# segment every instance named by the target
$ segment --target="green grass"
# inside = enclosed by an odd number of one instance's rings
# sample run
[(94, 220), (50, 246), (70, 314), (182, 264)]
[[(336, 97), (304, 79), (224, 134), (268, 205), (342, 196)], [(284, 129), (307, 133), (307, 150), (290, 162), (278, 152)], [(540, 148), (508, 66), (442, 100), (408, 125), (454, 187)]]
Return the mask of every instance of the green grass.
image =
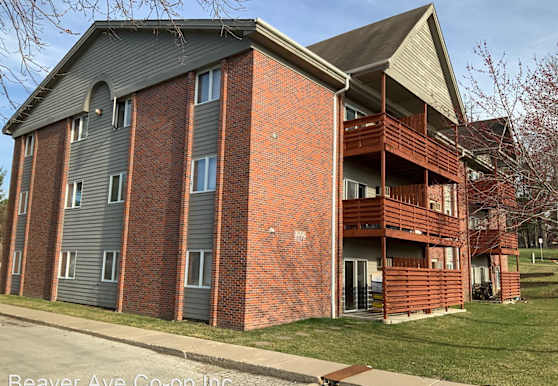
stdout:
[[(351, 364), (367, 364), (375, 368), (466, 383), (498, 385), (535, 385), (558, 384), (558, 274), (558, 264), (547, 261), (534, 265), (530, 264), (530, 251), (526, 250), (521, 253), (520, 266), (522, 272), (552, 272), (553, 276), (522, 279), (522, 294), (527, 301), (507, 305), (480, 303), (472, 303), (465, 305), (469, 312), (396, 325), (386, 326), (380, 323), (346, 318), (334, 320), (326, 319), (312, 319), (254, 331), (242, 332), (213, 328), (201, 323), (169, 321), (129, 314), (120, 314), (98, 308), (12, 296), (0, 296), (0, 302), (97, 320), (238, 344), (259, 347), (294, 354)], [(558, 251), (552, 251), (557, 258)], [(510, 266), (516, 263), (510, 259)]]

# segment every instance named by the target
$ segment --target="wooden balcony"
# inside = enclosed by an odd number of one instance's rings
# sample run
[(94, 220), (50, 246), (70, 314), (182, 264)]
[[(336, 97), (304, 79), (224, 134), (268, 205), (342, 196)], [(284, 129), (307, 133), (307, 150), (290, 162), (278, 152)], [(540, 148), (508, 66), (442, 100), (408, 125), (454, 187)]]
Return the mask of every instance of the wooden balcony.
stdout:
[(457, 183), (462, 181), (459, 172), (459, 163), (458, 158), (454, 151), (440, 144), (397, 119), (384, 113), (344, 122), (344, 156), (352, 156), (378, 152), (383, 149), (429, 170)]
[(497, 230), (470, 230), (470, 241), (471, 251), (473, 256), (484, 254), (519, 255), (517, 233), (511, 232), (501, 232)]
[(520, 272), (505, 272), (505, 271), (501, 273), (501, 301), (512, 300), (518, 298), (520, 298), (521, 294), (520, 287)]
[(379, 237), (383, 236), (446, 246), (457, 246), (459, 238), (459, 223), (456, 217), (450, 216), (415, 205), (405, 203), (386, 197), (371, 198), (350, 200), (343, 201), (344, 237)]
[(467, 185), (467, 190), (469, 203), (474, 204), (481, 204), (484, 206), (492, 208), (501, 207), (517, 207), (517, 203), (514, 186), (508, 182), (500, 181), (496, 181), (488, 177), (473, 181), (469, 181)]

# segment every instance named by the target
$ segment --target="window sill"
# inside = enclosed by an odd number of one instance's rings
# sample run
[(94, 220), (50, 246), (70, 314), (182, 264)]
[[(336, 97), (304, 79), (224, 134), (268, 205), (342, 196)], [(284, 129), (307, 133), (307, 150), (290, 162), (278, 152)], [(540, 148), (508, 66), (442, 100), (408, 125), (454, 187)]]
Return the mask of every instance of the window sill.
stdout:
[(71, 144), (75, 144), (78, 143), (83, 142), (88, 138), (82, 138), (84, 139), (80, 139), (73, 141), (71, 141)]
[(208, 289), (208, 290), (212, 288), (209, 286), (199, 286), (189, 285), (185, 285), (184, 288), (188, 288), (201, 289)]
[(20, 273), (12, 273), (12, 276), (19, 276), (22, 274)]
[(126, 202), (123, 200), (122, 201), (118, 201), (110, 202), (109, 200), (108, 205), (113, 205), (122, 204)]
[(62, 280), (75, 280), (75, 278), (60, 277), (57, 279)]
[(77, 206), (79, 207), (66, 207), (63, 209), (68, 210), (72, 210), (81, 209), (81, 206)]
[(26, 212), (22, 213), (18, 213), (18, 216), (21, 216), (26, 215)]
[(219, 101), (220, 99), (221, 98), (218, 98), (214, 99), (202, 102), (196, 103), (195, 102), (194, 106), (199, 106), (211, 103), (212, 102)]
[(115, 281), (105, 280), (101, 279), (101, 283), (113, 284), (117, 284), (118, 282), (116, 279)]
[(212, 190), (196, 191), (191, 191), (190, 194), (194, 194), (207, 193), (211, 193), (217, 191), (214, 189)]

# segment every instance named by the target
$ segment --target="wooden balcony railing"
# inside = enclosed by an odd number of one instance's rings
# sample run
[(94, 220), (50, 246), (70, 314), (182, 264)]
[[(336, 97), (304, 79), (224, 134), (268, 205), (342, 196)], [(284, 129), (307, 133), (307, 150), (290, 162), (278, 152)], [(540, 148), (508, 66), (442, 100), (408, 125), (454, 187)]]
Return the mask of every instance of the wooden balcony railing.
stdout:
[(516, 232), (504, 232), (496, 230), (470, 230), (470, 243), (472, 251), (472, 255), (478, 255), (488, 253), (496, 254), (515, 255), (519, 255), (518, 244), (518, 237)]
[(464, 304), (463, 280), (463, 276), (460, 270), (445, 270), (425, 268), (415, 268), (387, 267), (384, 271), (385, 278), (384, 299), (385, 315), (424, 310), (430, 310), (438, 308), (446, 308), (450, 306)]
[(402, 122), (386, 114), (382, 113), (344, 122), (344, 156), (351, 156), (377, 152), (383, 149), (397, 155), (456, 182), (461, 182), (462, 180), (459, 174), (459, 161), (455, 152), (413, 129)]
[(396, 267), (417, 268), (428, 268), (428, 262), (426, 258), (406, 257), (387, 257), (387, 267)]
[(520, 297), (520, 272), (501, 272), (501, 299), (502, 301), (514, 299)]
[(489, 178), (484, 178), (477, 180), (468, 182), (468, 198), (470, 203), (475, 204), (482, 204), (488, 207), (517, 207), (517, 203), (514, 185), (507, 182), (494, 180)]
[(347, 200), (343, 201), (343, 219), (346, 236), (362, 237), (373, 236), (379, 230), (402, 231), (399, 235), (406, 235), (405, 239), (428, 242), (430, 237), (436, 237), (442, 239), (459, 240), (459, 223), (456, 217), (450, 216), (421, 207), (385, 197), (363, 199)]

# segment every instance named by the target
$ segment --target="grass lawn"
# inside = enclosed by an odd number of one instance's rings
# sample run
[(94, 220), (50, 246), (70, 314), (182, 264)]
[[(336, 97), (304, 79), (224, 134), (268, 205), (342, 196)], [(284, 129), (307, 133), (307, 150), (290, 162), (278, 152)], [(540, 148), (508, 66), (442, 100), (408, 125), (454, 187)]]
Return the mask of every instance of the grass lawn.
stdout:
[[(558, 264), (546, 260), (535, 265), (530, 264), (530, 250), (524, 250), (521, 255), (520, 266), (522, 272), (550, 272), (552, 276), (522, 279), (522, 294), (528, 301), (511, 305), (472, 303), (465, 305), (469, 312), (396, 325), (386, 326), (380, 323), (347, 318), (335, 320), (325, 319), (313, 319), (255, 331), (241, 332), (213, 328), (201, 323), (187, 322), (174, 322), (128, 314), (120, 314), (91, 307), (12, 296), (0, 296), (0, 302), (99, 320), (238, 344), (265, 348), (300, 355), (353, 364), (366, 364), (376, 368), (467, 383), (490, 385), (535, 385), (558, 384)], [(547, 251), (549, 257), (558, 257), (557, 251)]]

